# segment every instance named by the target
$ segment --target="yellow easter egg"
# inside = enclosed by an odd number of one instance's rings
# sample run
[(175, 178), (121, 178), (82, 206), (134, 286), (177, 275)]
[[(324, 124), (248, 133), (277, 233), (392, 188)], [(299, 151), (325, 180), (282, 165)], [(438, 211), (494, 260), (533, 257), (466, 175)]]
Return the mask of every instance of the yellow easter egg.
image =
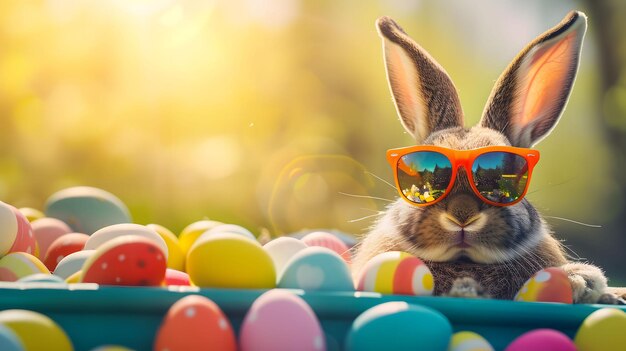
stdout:
[(183, 229), (179, 236), (179, 244), (184, 254), (186, 255), (193, 244), (200, 235), (206, 231), (224, 223), (208, 220), (202, 220), (193, 223), (189, 225)]
[(19, 211), (26, 217), (29, 222), (33, 222), (35, 220), (40, 219), (45, 217), (44, 213), (41, 211), (33, 208), (25, 207), (21, 207), (23, 208), (19, 208)]
[(34, 274), (41, 273), (50, 274), (49, 270), (46, 267), (38, 258), (30, 254), (23, 252), (13, 252), (8, 254), (0, 259), (0, 281), (15, 281), (23, 277)]
[(238, 234), (228, 233), (217, 233), (197, 241), (190, 249), (186, 260), (187, 272), (195, 285), (202, 287), (240, 288), (247, 289), (270, 289), (276, 287), (276, 275), (273, 261), (269, 255), (258, 242)]
[(574, 342), (579, 350), (584, 351), (616, 350), (621, 347), (626, 347), (626, 313), (620, 309), (614, 308), (602, 308), (591, 313), (583, 322), (579, 328), (575, 337)]
[(26, 351), (38, 351), (42, 350), (51, 351), (72, 351), (73, 347), (68, 337), (58, 324), (48, 317), (39, 313), (27, 310), (5, 310), (0, 313), (0, 323), (13, 331), (20, 340)]
[(494, 351), (494, 349), (489, 342), (480, 335), (474, 332), (468, 331), (461, 331), (454, 334), (453, 335), (449, 346), (448, 351)]
[(82, 274), (82, 270), (80, 270), (72, 274), (67, 278), (65, 280), (66, 283), (80, 283), (81, 281)]
[(152, 229), (158, 233), (164, 240), (167, 246), (168, 251), (167, 266), (169, 268), (177, 270), (182, 271), (184, 270), (185, 258), (183, 251), (180, 246), (178, 238), (168, 229), (160, 225), (156, 224), (148, 224), (147, 227)]

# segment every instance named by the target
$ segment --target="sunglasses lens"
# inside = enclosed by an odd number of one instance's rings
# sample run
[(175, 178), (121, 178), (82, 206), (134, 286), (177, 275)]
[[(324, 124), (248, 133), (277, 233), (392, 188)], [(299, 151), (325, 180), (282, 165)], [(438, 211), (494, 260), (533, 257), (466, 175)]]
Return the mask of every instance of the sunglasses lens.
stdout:
[(451, 180), (452, 170), (452, 166), (450, 160), (441, 153), (429, 151), (418, 151), (402, 156), (399, 160), (397, 165), (398, 183), (406, 199), (417, 204), (425, 204), (434, 201), (444, 194)]
[(491, 201), (504, 204), (516, 201), (520, 198), (526, 189), (528, 177), (528, 164), (524, 158), (516, 154), (505, 152), (488, 152), (477, 157), (472, 166), (472, 170), (475, 186), (483, 197)]

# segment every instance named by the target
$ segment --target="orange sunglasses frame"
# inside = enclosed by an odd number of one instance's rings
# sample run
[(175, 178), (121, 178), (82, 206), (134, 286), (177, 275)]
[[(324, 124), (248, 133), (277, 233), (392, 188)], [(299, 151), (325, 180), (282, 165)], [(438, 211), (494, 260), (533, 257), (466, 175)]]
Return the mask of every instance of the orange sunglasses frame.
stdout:
[[(526, 194), (530, 183), (533, 168), (539, 160), (540, 154), (538, 150), (508, 146), (491, 146), (468, 150), (456, 150), (438, 146), (428, 145), (420, 145), (416, 146), (406, 147), (387, 150), (386, 155), (387, 159), (393, 170), (396, 188), (403, 199), (412, 205), (420, 207), (432, 205), (444, 199), (449, 193), (456, 181), (457, 172), (460, 167), (464, 167), (471, 187), (474, 193), (484, 202), (494, 206), (508, 206), (513, 205), (522, 200)], [(523, 157), (526, 161), (528, 168), (528, 174), (525, 189), (519, 198), (514, 201), (507, 203), (498, 203), (490, 200), (481, 195), (474, 182), (472, 171), (472, 165), (477, 157), (490, 152), (508, 152)], [(450, 183), (443, 194), (438, 198), (431, 202), (421, 204), (410, 201), (403, 193), (399, 183), (398, 174), (398, 163), (401, 157), (414, 152), (425, 151), (437, 152), (448, 158), (452, 166), (452, 173)]]

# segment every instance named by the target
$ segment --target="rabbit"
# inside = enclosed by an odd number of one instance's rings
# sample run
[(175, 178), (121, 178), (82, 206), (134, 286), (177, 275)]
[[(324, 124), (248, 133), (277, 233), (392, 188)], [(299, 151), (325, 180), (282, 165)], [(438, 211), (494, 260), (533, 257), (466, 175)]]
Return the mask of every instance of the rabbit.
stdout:
[[(460, 168), (451, 192), (440, 202), (425, 207), (415, 207), (400, 199), (390, 204), (354, 250), (353, 270), (356, 276), (370, 258), (387, 251), (405, 251), (422, 259), (432, 271), (435, 282), (435, 295), (512, 299), (526, 281), (539, 270), (548, 267), (560, 267), (569, 275), (575, 303), (623, 303), (617, 295), (607, 291), (607, 279), (601, 269), (591, 264), (569, 261), (562, 246), (538, 211), (525, 199), (511, 206), (492, 206), (480, 200), (471, 190), (465, 169)], [(585, 13), (572, 11), (558, 25), (539, 36), (521, 51), (496, 82), (478, 125), (467, 129), (463, 125), (463, 113), (455, 86), (443, 68), (389, 17), (379, 18), (376, 23), (382, 41), (388, 81), (400, 122), (418, 144), (433, 145), (462, 150), (498, 145), (530, 148), (547, 136), (557, 124), (568, 100), (578, 67), (581, 48), (587, 25)], [(469, 248), (455, 247), (458, 234), (462, 229), (471, 244)]]

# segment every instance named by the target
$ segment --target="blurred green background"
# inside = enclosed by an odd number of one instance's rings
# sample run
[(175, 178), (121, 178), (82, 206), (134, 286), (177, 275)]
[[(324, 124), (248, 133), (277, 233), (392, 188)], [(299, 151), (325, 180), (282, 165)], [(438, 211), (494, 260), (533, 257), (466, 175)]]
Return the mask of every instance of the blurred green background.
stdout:
[[(605, 268), (613, 285), (626, 285), (625, 250), (626, 138), (626, 11), (622, 1), (372, 1), (237, 0), (233, 1), (118, 0), (114, 1), (13, 0), (0, 2), (0, 200), (18, 206), (41, 208), (49, 195), (62, 188), (77, 185), (97, 186), (118, 195), (129, 207), (137, 223), (159, 223), (177, 232), (191, 222), (205, 218), (240, 224), (257, 233), (267, 229), (273, 236), (306, 228), (335, 228), (357, 234), (365, 233), (376, 215), (397, 192), (376, 177), (393, 180), (384, 156), (387, 149), (413, 143), (398, 122), (386, 82), (380, 43), (374, 25), (375, 18), (389, 14), (445, 67), (459, 90), (468, 126), (477, 123), (494, 81), (518, 52), (536, 36), (559, 22), (571, 8), (586, 11), (590, 20), (578, 78), (566, 112), (554, 133), (537, 147), (543, 153), (528, 196), (572, 251)], [(565, 221), (560, 218), (601, 226), (597, 228)]]

